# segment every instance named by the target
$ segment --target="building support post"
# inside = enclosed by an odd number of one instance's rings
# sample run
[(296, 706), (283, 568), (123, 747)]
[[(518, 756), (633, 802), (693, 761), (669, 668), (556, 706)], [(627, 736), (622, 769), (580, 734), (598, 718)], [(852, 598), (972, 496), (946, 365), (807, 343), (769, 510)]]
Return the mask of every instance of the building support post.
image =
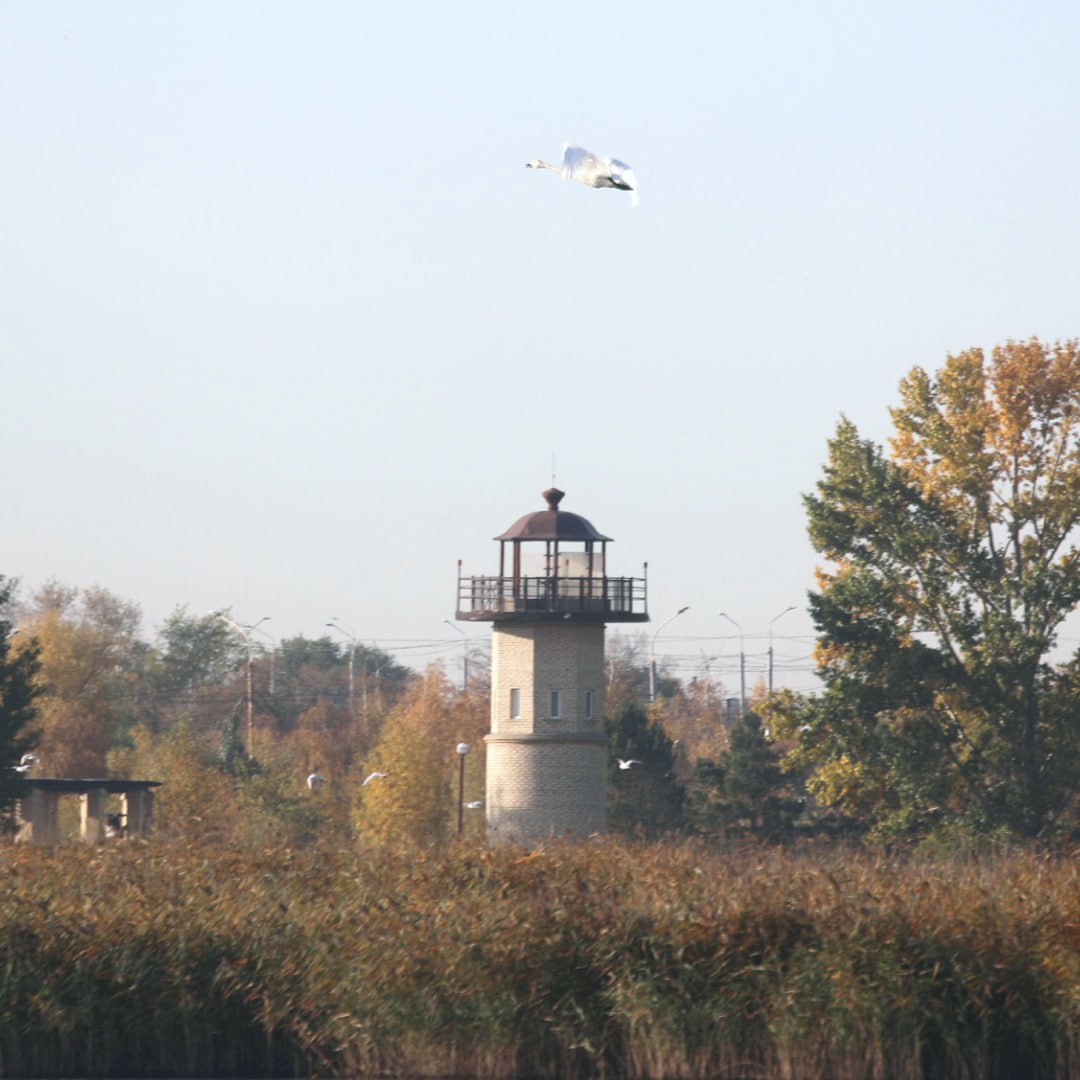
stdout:
[(141, 835), (149, 833), (152, 828), (152, 813), (154, 796), (152, 790), (137, 790), (128, 792), (122, 795), (122, 813), (127, 835)]
[(80, 837), (83, 842), (91, 844), (101, 843), (104, 839), (106, 797), (107, 793), (104, 788), (95, 788), (80, 794)]

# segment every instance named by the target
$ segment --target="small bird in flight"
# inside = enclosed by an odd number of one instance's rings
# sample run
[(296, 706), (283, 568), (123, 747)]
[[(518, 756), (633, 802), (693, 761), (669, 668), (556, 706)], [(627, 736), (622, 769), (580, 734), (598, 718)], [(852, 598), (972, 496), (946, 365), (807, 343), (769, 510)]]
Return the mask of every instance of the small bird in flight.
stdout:
[(639, 760), (633, 759), (624, 760), (616, 757), (620, 770), (628, 770), (634, 765), (639, 765), (643, 763)]
[(384, 772), (374, 771), (365, 778), (361, 786), (366, 786), (371, 782), (378, 779), (384, 778), (388, 775)]
[(613, 158), (603, 158), (583, 148), (565, 144), (561, 167), (536, 159), (527, 163), (526, 168), (545, 169), (559, 173), (567, 180), (574, 180), (595, 188), (611, 188), (630, 192), (632, 205), (638, 205), (637, 183), (632, 168), (625, 163)]
[(479, 808), (483, 805), (482, 801), (471, 801), (464, 804), (467, 809), (475, 809)]
[(27, 753), (21, 756), (19, 764), (11, 767), (17, 772), (24, 774), (33, 767), (39, 764), (39, 760), (35, 754)]
[(324, 784), (327, 782), (325, 777), (316, 772), (314, 772), (308, 776), (306, 781), (308, 788), (313, 790), (318, 785)]

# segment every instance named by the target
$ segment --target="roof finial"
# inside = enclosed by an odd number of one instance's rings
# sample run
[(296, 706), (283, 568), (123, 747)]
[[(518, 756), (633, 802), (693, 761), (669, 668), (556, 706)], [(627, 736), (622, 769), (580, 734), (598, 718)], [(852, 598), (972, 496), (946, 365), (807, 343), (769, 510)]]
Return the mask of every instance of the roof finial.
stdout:
[(558, 511), (560, 502), (564, 496), (565, 493), (554, 487), (542, 492), (550, 510)]

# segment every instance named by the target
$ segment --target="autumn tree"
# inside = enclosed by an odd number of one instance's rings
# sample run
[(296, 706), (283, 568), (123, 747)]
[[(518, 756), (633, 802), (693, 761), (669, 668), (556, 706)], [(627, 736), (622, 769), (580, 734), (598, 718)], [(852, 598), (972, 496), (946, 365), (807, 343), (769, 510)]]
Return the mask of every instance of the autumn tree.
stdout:
[(1049, 346), (1034, 340), (1000, 345), (988, 360), (979, 348), (951, 356), (934, 376), (916, 366), (901, 382), (888, 454), (845, 419), (839, 423), (817, 491), (805, 499), (812, 543), (833, 565), (821, 573), (810, 607), (818, 632), (817, 659), (826, 692), (802, 721), (812, 733), (815, 772), (810, 783), (822, 800), (867, 816), (880, 832), (918, 833), (943, 824), (1040, 836), (1063, 820), (1074, 799), (1080, 752), (1080, 654), (1055, 656), (1062, 622), (1080, 602), (1080, 551), (1076, 539), (1080, 504), (1080, 343), (1074, 340)]
[(140, 693), (148, 649), (140, 637), (140, 609), (100, 587), (81, 589), (51, 582), (35, 593), (21, 629), (40, 644), (40, 670), (37, 676), (41, 692), (38, 705), (42, 767), (54, 776), (103, 776), (107, 754), (112, 744), (137, 722), (144, 708)]
[[(325, 635), (318, 638), (295, 637), (282, 640), (278, 646), (277, 687), (273, 705), (281, 730), (289, 731), (297, 725), (302, 717), (321, 702), (332, 704), (346, 710), (356, 730), (362, 734), (364, 753), (375, 740), (384, 715), (397, 699), (412, 674), (411, 670), (399, 663), (388, 653), (374, 646), (338, 642)], [(259, 663), (265, 669), (267, 657)]]
[(649, 659), (647, 638), (642, 634), (631, 635), (615, 634), (608, 639), (605, 650), (606, 681), (605, 705), (609, 715), (613, 715), (624, 706), (648, 702), (649, 693)]
[(0, 824), (6, 824), (15, 795), (19, 774), (13, 770), (23, 756), (33, 748), (35, 741), (32, 725), (36, 715), (34, 702), (40, 691), (35, 679), (39, 664), (37, 642), (27, 638), (15, 645), (15, 629), (9, 617), (9, 606), (12, 586), (0, 576)]
[(665, 697), (660, 698), (648, 708), (650, 718), (661, 724), (672, 743), (675, 754), (677, 775), (684, 784), (690, 779), (696, 762), (702, 758), (714, 758), (728, 747), (726, 692), (722, 683), (705, 677), (694, 677), (684, 684), (677, 682)]
[(381, 736), (362, 772), (381, 772), (387, 775), (359, 788), (354, 822), (359, 836), (379, 841), (402, 840), (423, 844), (443, 843), (456, 825), (459, 758), (454, 747), (462, 741), (472, 749), (466, 760), (466, 802), (483, 798), (483, 765), (482, 740), (488, 726), (488, 704), (486, 694), (460, 691), (452, 685), (441, 668), (434, 667), (412, 681), (401, 700), (386, 717)]

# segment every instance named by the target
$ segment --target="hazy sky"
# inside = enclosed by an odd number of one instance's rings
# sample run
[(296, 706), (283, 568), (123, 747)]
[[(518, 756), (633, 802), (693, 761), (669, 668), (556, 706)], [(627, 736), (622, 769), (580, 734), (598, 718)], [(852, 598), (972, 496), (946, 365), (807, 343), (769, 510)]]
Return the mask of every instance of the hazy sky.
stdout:
[[(566, 3), (122, 2), (7, 0), (0, 6), (0, 458), (4, 463), (0, 571), (30, 591), (48, 579), (104, 587), (142, 606), (149, 635), (180, 604), (195, 613), (223, 607), (279, 637), (322, 634), (331, 616), (415, 666), (462, 650), (453, 629), (457, 559), (473, 574), (498, 570), (496, 535), (534, 509), (554, 477), (571, 509), (613, 538), (610, 572), (634, 577), (649, 563), (651, 635), (682, 604), (692, 609), (664, 629), (657, 646), (686, 677), (706, 663), (737, 692), (738, 621), (759, 672), (770, 622), (774, 622), (778, 683), (810, 689), (812, 627), (804, 608), (817, 559), (807, 540), (801, 495), (813, 489), (840, 413), (883, 440), (899, 380), (915, 363), (936, 370), (949, 352), (1036, 335), (1048, 340), (1080, 335), (1080, 6), (1069, 2)], [(557, 162), (565, 140), (632, 163), (642, 203), (523, 168), (536, 155)], [(462, 624), (480, 641), (489, 627)]]

